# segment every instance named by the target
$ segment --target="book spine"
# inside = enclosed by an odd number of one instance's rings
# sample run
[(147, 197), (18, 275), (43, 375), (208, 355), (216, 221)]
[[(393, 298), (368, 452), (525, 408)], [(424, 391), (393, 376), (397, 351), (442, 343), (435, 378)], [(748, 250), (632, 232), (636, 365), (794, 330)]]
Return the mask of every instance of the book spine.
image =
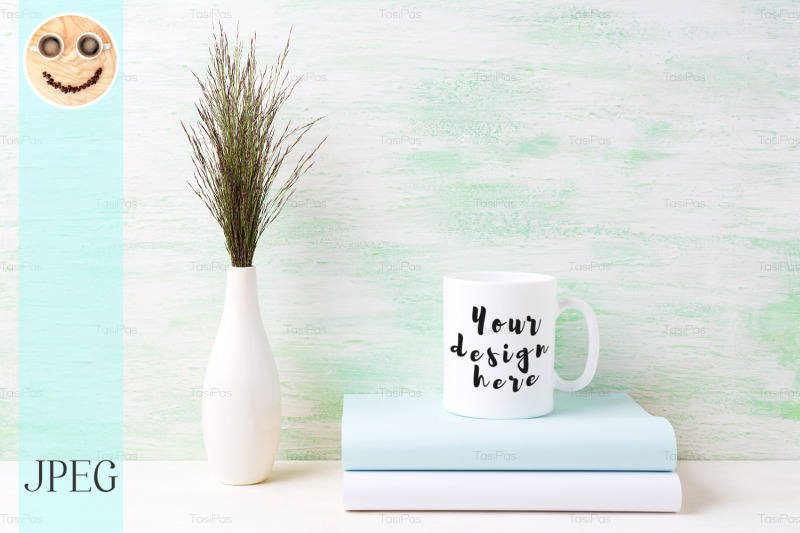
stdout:
[(654, 417), (649, 423), (640, 425), (639, 431), (623, 433), (608, 427), (582, 432), (577, 430), (557, 435), (541, 435), (523, 438), (511, 438), (501, 435), (477, 435), (467, 440), (448, 435), (431, 435), (426, 438), (412, 435), (395, 435), (379, 432), (352, 438), (345, 431), (343, 435), (342, 457), (344, 470), (365, 471), (377, 470), (474, 471), (634, 471), (672, 472), (677, 464), (677, 450), (675, 433), (667, 420)]
[(405, 511), (425, 511), (429, 510), (452, 511), (563, 511), (588, 512), (678, 512), (682, 504), (681, 486), (677, 474), (670, 472), (454, 472), (363, 472), (345, 471), (344, 476), (344, 510)]

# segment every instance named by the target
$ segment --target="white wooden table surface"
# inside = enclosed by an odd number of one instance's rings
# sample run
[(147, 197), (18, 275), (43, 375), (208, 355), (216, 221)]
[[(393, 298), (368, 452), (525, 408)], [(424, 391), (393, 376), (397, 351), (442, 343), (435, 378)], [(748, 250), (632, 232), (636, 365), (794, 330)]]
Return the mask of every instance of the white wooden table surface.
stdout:
[[(339, 461), (282, 461), (277, 464), (268, 482), (250, 487), (232, 487), (221, 485), (212, 480), (204, 462), (155, 462), (133, 461), (124, 463), (125, 532), (254, 532), (258, 531), (300, 533), (409, 531), (416, 532), (552, 531), (567, 532), (610, 531), (651, 532), (774, 531), (800, 531), (800, 461), (680, 461), (678, 468), (683, 487), (683, 509), (677, 514), (640, 513), (485, 512), (346, 512), (342, 510), (342, 470)], [(18, 531), (10, 518), (18, 516), (17, 467), (16, 462), (0, 462), (0, 513), (4, 518), (1, 531)]]

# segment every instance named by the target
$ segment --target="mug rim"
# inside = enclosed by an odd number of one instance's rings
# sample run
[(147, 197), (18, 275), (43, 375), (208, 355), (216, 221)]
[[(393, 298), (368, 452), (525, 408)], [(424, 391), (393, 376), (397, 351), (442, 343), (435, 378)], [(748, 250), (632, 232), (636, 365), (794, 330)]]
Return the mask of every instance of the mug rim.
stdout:
[(556, 277), (546, 274), (506, 271), (469, 271), (446, 274), (443, 279), (454, 281), (479, 284), (527, 284), (549, 282), (556, 282)]

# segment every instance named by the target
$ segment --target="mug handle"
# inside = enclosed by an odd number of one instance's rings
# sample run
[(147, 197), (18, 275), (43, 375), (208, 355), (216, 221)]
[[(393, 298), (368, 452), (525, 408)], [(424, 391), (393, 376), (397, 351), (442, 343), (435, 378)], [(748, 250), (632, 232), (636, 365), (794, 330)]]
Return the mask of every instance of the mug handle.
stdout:
[(38, 52), (38, 46), (34, 45), (35, 46), (30, 46), (29, 49), (31, 51)]
[(587, 386), (592, 380), (595, 374), (597, 368), (599, 356), (599, 334), (596, 316), (593, 310), (588, 304), (581, 300), (576, 298), (570, 298), (559, 302), (558, 315), (567, 310), (578, 310), (583, 314), (587, 325), (589, 337), (588, 355), (584, 370), (580, 377), (574, 380), (564, 380), (554, 370), (555, 376), (555, 388), (562, 391), (572, 392), (580, 390)]
[(111, 48), (111, 44), (109, 43), (103, 43), (103, 45), (102, 49), (105, 50), (109, 50)]

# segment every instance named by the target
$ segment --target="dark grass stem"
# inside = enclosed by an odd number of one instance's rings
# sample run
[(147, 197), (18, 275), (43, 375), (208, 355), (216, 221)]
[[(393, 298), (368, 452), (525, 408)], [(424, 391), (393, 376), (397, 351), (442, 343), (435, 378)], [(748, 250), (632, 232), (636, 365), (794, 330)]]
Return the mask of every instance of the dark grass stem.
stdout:
[[(319, 118), (300, 126), (293, 126), (289, 121), (281, 129), (275, 118), (302, 78), (292, 81), (284, 68), (289, 49), (289, 39), (275, 64), (263, 70), (258, 70), (255, 54), (255, 36), (251, 39), (248, 53), (244, 57), (244, 47), (237, 32), (236, 41), (232, 46), (220, 25), (219, 36), (215, 35), (205, 81), (194, 74), (201, 89), (201, 98), (195, 105), (200, 120), (193, 126), (182, 125), (191, 145), (195, 184), (190, 186), (201, 199), (222, 228), (233, 267), (251, 267), (258, 239), (277, 217), (295, 191), (297, 182), (313, 165), (312, 159), (324, 140), (309, 152), (302, 153), (291, 168), (290, 154)], [(278, 175), (285, 163), (292, 169), (282, 181)]]

